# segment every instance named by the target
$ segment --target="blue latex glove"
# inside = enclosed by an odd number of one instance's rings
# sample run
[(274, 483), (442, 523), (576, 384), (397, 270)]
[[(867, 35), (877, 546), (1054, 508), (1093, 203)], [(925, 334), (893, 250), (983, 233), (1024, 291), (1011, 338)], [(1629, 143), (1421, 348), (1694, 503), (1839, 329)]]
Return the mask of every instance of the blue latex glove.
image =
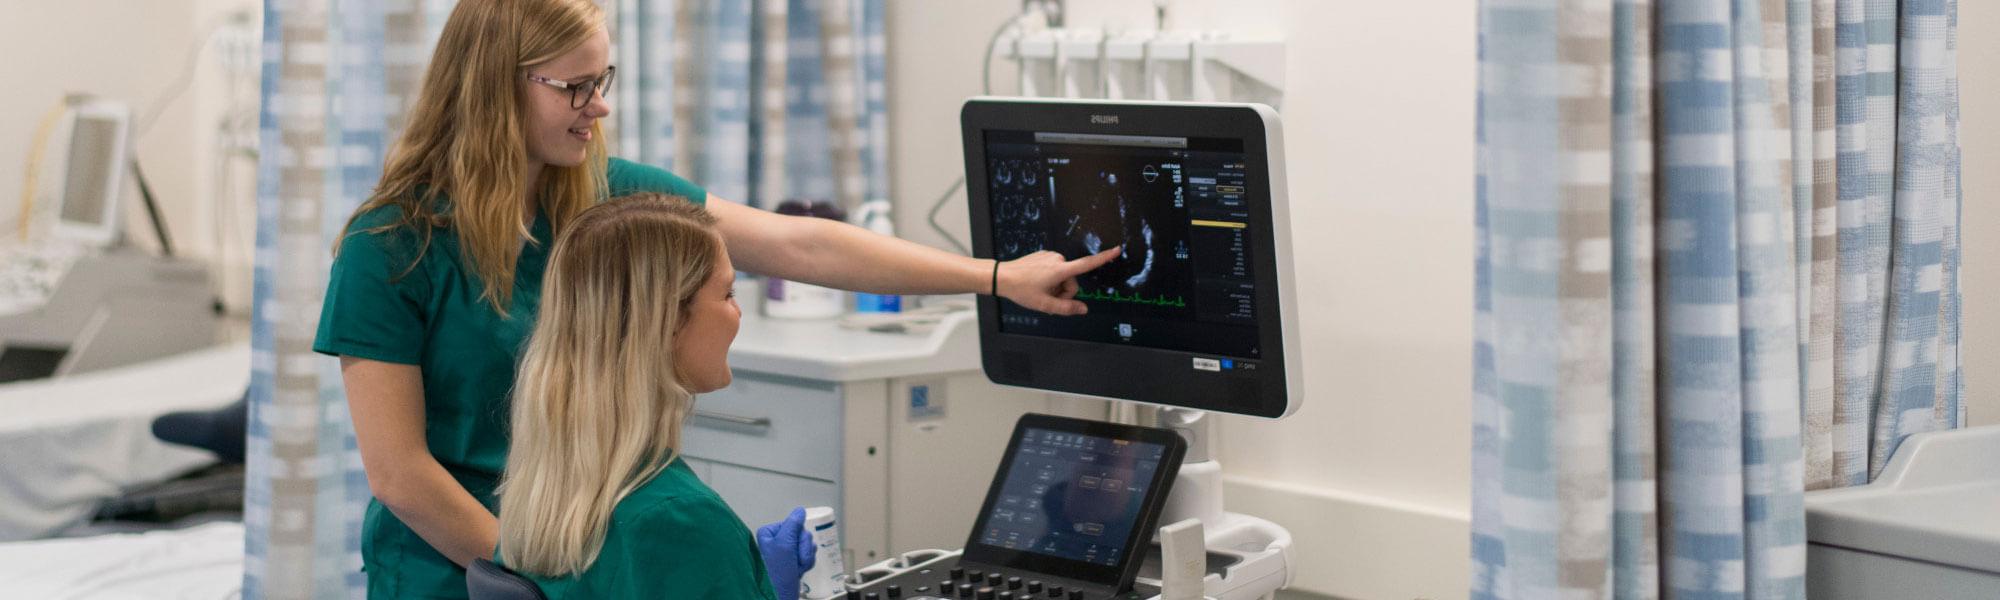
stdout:
[(760, 554), (765, 564), (778, 600), (796, 600), (800, 597), (802, 576), (816, 564), (816, 548), (810, 533), (804, 530), (805, 512), (803, 508), (794, 508), (784, 520), (757, 528), (756, 537)]

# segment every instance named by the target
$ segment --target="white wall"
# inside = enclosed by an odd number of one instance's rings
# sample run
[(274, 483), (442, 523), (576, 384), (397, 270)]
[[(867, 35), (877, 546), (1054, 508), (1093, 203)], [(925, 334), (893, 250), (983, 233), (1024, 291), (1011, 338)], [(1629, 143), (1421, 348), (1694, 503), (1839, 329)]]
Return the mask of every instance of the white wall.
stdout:
[[(1297, 239), (1310, 400), (1295, 417), (1281, 422), (1231, 421), (1223, 460), (1233, 480), (1231, 504), (1240, 511), (1272, 517), (1299, 534), (1300, 589), (1351, 598), (1463, 598), (1466, 589), (1473, 212), (1476, 1), (1365, 2), (1173, 0), (1168, 27), (1206, 27), (1285, 36), (1289, 44), (1284, 120)], [(964, 98), (978, 93), (983, 43), (1019, 6), (1015, 1), (903, 0), (889, 5), (892, 180), (901, 235), (944, 248), (946, 244), (924, 222), (924, 214), (963, 170), (956, 111)], [(1959, 35), (1964, 157), (1964, 369), (1972, 424), (2000, 424), (2000, 310), (2000, 205), (1985, 199), (2000, 182), (2000, 79), (1982, 76), (2000, 71), (2000, 37), (1980, 34), (2000, 26), (2000, 2), (1961, 2)], [(1069, 0), (1070, 26), (1152, 29), (1152, 2), (1145, 0)], [(961, 241), (968, 234), (963, 192), (955, 194), (937, 219)], [(1014, 92), (1011, 66), (994, 62), (995, 94)]]
[[(68, 92), (82, 92), (131, 105), (136, 124), (188, 68), (188, 52), (204, 40), (203, 35), (227, 13), (240, 10), (258, 19), (262, 9), (256, 0), (197, 0), (131, 2), (124, 0), (4, 0), (0, 4), (0, 52), (6, 55), (7, 92), (0, 95), (0, 222), (13, 223), (18, 212), (25, 167), (34, 131), (42, 116)], [(216, 257), (216, 200), (224, 190), (215, 173), (213, 126), (223, 113), (222, 77), (211, 50), (198, 57), (188, 88), (167, 106), (153, 125), (134, 142), (138, 158), (161, 205), (178, 253), (201, 258)], [(129, 240), (150, 252), (156, 245), (136, 188), (128, 178), (123, 219)], [(249, 284), (248, 252), (237, 250), (230, 257), (235, 267), (225, 273), (234, 309), (247, 307)], [(237, 162), (243, 176), (228, 189), (245, 202), (236, 214), (246, 235), (255, 228), (250, 171), (254, 161)], [(238, 238), (237, 245), (247, 248), (250, 238)]]
[[(1225, 430), (1224, 466), (1234, 479), (1231, 504), (1292, 528), (1303, 565), (1297, 585), (1309, 591), (1356, 598), (1462, 597), (1466, 594), (1469, 487), (1475, 63), (1475, 2), (1318, 2), (1307, 0), (1178, 1), (1170, 7), (1168, 27), (1207, 27), (1283, 36), (1289, 43), (1284, 123), (1293, 204), (1309, 400), (1293, 418), (1278, 422), (1231, 420)], [(892, 191), (898, 201), (898, 231), (908, 238), (944, 245), (923, 221), (926, 210), (964, 170), (956, 117), (961, 101), (980, 92), (980, 60), (988, 36), (1013, 14), (1019, 3), (961, 0), (891, 2), (889, 16)], [(1153, 29), (1153, 3), (1146, 0), (1070, 1), (1070, 26)], [(962, 241), (968, 228), (962, 192), (938, 217)], [(994, 62), (996, 93), (1013, 93), (1012, 70), (1003, 60)]]
[(1959, 2), (1959, 64), (1961, 107), (1962, 183), (1965, 193), (1962, 216), (1962, 358), (1961, 372), (1965, 380), (1968, 415), (1971, 425), (2000, 425), (2000, 311), (1995, 308), (2000, 301), (2000, 204), (1993, 193), (2000, 188), (2000, 80), (1992, 75), (2000, 72), (2000, 38), (1991, 34), (2000, 28), (2000, 1)]

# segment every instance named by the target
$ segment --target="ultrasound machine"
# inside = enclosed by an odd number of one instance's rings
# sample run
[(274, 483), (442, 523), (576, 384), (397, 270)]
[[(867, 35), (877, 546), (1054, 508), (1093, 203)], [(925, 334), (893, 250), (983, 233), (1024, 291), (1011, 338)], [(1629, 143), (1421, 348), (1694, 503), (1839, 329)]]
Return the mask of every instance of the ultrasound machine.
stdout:
[(963, 550), (916, 550), (857, 570), (847, 583), (850, 600), (960, 599), (1007, 600), (1269, 598), (1296, 573), (1287, 530), (1269, 521), (1223, 511), (1220, 468), (1211, 451), (1215, 412), (1278, 419), (1297, 411), (1304, 396), (1280, 125), (1276, 113), (1264, 105), (976, 98), (961, 113), (975, 256), (1008, 260), (1047, 250), (1072, 259), (1115, 247), (1123, 248), (1117, 260), (1079, 278), (1077, 297), (1090, 307), (1087, 316), (1052, 317), (997, 298), (981, 297), (978, 308), (983, 369), (995, 383), (1163, 407), (1157, 428), (1030, 414), (1018, 420)]

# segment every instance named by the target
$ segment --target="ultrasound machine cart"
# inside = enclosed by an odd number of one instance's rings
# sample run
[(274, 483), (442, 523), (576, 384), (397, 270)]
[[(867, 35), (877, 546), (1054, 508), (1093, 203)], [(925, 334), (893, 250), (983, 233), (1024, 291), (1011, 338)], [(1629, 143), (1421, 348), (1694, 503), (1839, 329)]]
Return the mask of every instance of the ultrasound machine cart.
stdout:
[(1163, 406), (1157, 429), (1029, 414), (1018, 423), (964, 550), (914, 550), (854, 571), (845, 596), (855, 600), (958, 598), (1021, 600), (1129, 598), (1250, 600), (1271, 597), (1296, 575), (1289, 531), (1269, 521), (1223, 510), (1221, 469), (1209, 447), (1217, 431), (1210, 411), (1278, 419), (1297, 411), (1304, 396), (1281, 131), (1277, 113), (1265, 105), (974, 98), (961, 111), (975, 256), (1006, 261), (1040, 251), (1056, 251), (1072, 259), (1115, 247), (1124, 248), (1117, 260), (1079, 278), (1078, 298), (1090, 305), (1089, 315), (1056, 318), (990, 296), (978, 299), (984, 372), (996, 383), (1073, 395)]

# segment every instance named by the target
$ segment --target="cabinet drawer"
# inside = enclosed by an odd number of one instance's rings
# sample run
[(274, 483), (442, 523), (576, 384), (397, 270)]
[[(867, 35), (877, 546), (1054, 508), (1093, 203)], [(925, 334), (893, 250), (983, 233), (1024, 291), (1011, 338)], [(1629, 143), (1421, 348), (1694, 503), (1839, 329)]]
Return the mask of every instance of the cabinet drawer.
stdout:
[(684, 429), (683, 451), (687, 456), (836, 482), (840, 473), (841, 449), (841, 397), (837, 384), (760, 377), (738, 372), (730, 387), (697, 397), (693, 412)]
[(751, 469), (720, 463), (712, 463), (709, 467), (708, 483), (750, 528), (784, 519), (793, 507), (829, 506), (838, 509), (839, 488), (833, 483)]

